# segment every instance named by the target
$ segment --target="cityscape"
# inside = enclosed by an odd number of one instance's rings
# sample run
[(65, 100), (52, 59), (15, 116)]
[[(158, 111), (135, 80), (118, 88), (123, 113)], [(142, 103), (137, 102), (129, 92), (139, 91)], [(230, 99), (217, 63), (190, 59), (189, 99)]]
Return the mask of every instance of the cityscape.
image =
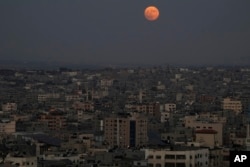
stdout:
[(7, 166), (37, 166), (50, 167), (55, 166), (90, 167), (123, 166), (142, 167), (146, 166), (153, 167), (166, 167), (170, 166), (183, 167), (189, 166), (196, 167), (210, 166), (212, 167), (229, 166), (229, 152), (235, 150), (250, 151), (250, 135), (249, 131), (250, 115), (250, 67), (184, 67), (156, 66), (154, 67), (122, 68), (114, 68), (108, 67), (103, 69), (89, 70), (78, 70), (63, 68), (56, 70), (34, 70), (24, 69), (16, 70), (4, 69), (0, 70), (1, 121), (0, 125), (1, 143), (0, 147), (1, 153), (1, 163)]
[(237, 167), (248, 167), (250, 162), (250, 20), (250, 1), (221, 0), (217, 1), (183, 0), (54, 0), (0, 0), (0, 167)]

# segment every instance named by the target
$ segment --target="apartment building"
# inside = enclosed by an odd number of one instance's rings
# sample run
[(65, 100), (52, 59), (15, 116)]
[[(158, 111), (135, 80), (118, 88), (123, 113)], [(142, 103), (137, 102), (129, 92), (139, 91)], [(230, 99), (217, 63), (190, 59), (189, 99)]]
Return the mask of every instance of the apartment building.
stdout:
[(160, 118), (160, 103), (158, 102), (153, 102), (151, 103), (146, 103), (130, 104), (126, 104), (125, 107), (128, 111), (133, 111), (131, 112), (137, 111), (135, 112), (143, 113), (147, 115), (154, 116), (159, 116)]
[(236, 112), (237, 114), (241, 112), (242, 110), (242, 104), (240, 100), (234, 100), (230, 98), (224, 98), (222, 102), (222, 109), (225, 110), (231, 110)]
[(17, 104), (15, 103), (4, 103), (6, 104), (2, 104), (2, 111), (16, 111), (17, 109)]
[(40, 120), (42, 122), (46, 123), (49, 129), (52, 130), (60, 130), (65, 128), (66, 126), (66, 119), (64, 115), (60, 113), (51, 113), (47, 115), (41, 115)]
[(185, 116), (184, 121), (185, 127), (188, 128), (193, 128), (197, 131), (198, 130), (215, 130), (217, 133), (217, 145), (222, 146), (223, 144), (223, 123), (219, 122), (213, 122), (210, 120), (200, 120), (199, 121), (198, 116)]
[(140, 114), (131, 115), (125, 114), (127, 115), (114, 115), (110, 117), (105, 118), (104, 121), (104, 138), (105, 140), (111, 147), (116, 146), (123, 148), (133, 147), (146, 145), (148, 136), (147, 135), (147, 118), (140, 116)]
[(37, 157), (35, 156), (7, 156), (5, 160), (5, 162), (9, 162), (14, 165), (21, 167), (37, 167)]
[(73, 103), (72, 107), (76, 110), (91, 111), (95, 110), (94, 109), (94, 105), (93, 102), (83, 102), (77, 101)]
[(16, 131), (16, 122), (14, 121), (9, 120), (5, 119), (7, 120), (2, 119), (1, 121), (0, 119), (0, 134), (8, 134), (15, 133)]
[(212, 129), (203, 129), (199, 130), (196, 130), (195, 132), (196, 136), (195, 137), (195, 141), (201, 143), (203, 146), (211, 148), (211, 149), (215, 147), (216, 145), (217, 147), (218, 142), (217, 135), (217, 131), (216, 131)]
[(209, 150), (206, 148), (192, 147), (174, 146), (170, 148), (149, 149), (145, 149), (145, 157), (148, 161), (148, 167), (198, 167), (196, 166), (203, 167), (208, 167), (209, 165)]

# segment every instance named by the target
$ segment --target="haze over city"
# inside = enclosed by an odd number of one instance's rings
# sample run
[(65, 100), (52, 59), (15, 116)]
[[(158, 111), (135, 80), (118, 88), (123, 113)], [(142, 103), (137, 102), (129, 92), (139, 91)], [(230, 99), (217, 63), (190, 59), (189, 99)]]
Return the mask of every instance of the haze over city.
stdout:
[[(121, 0), (80, 0), (68, 1), (64, 0), (56, 1), (42, 0), (44, 1), (14, 1), (2, 0), (0, 3), (0, 18), (1, 22), (0, 31), (0, 58), (1, 62), (38, 62), (72, 64), (86, 64), (90, 65), (97, 64), (101, 65), (134, 64), (150, 64), (157, 65), (161, 64), (204, 65), (249, 65), (250, 59), (249, 55), (250, 51), (249, 45), (250, 41), (250, 9), (249, 11), (250, 1), (246, 0), (239, 1), (229, 0), (212, 1), (190, 0)], [(150, 5), (154, 5), (159, 9), (160, 15), (158, 19), (152, 22), (145, 19), (143, 12), (145, 8)]]

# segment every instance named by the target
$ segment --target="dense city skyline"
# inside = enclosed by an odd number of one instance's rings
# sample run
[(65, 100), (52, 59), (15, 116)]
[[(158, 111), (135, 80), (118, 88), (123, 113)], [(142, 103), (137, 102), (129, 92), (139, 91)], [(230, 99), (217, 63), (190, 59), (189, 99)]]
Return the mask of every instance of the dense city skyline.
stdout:
[[(211, 1), (189, 0), (190, 1), (152, 0), (128, 0), (124, 1), (110, 0), (103, 1), (99, 0), (69, 1), (10, 1), (4, 0), (0, 2), (0, 18), (1, 22), (0, 33), (0, 61), (35, 62), (58, 62), (64, 64), (102, 64), (106, 65), (113, 64), (172, 64), (195, 65), (249, 65), (250, 59), (250, 49), (248, 45), (250, 41), (249, 1), (235, 1), (231, 0)], [(153, 22), (146, 20), (143, 13), (145, 8), (150, 5), (156, 5), (160, 11), (159, 19)]]

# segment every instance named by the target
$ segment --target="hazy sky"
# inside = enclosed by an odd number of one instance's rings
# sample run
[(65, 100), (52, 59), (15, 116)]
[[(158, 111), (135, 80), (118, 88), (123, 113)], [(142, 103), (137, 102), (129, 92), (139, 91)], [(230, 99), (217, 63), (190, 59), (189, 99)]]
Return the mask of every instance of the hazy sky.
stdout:
[[(184, 64), (188, 65), (213, 64), (250, 64), (250, 0), (0, 0), (0, 60), (37, 61), (53, 61), (75, 63), (94, 64), (98, 63), (105, 64), (125, 64), (129, 63), (150, 64)], [(158, 20), (153, 22), (147, 21), (144, 17), (144, 9), (149, 5), (156, 5), (160, 11), (160, 16)]]

